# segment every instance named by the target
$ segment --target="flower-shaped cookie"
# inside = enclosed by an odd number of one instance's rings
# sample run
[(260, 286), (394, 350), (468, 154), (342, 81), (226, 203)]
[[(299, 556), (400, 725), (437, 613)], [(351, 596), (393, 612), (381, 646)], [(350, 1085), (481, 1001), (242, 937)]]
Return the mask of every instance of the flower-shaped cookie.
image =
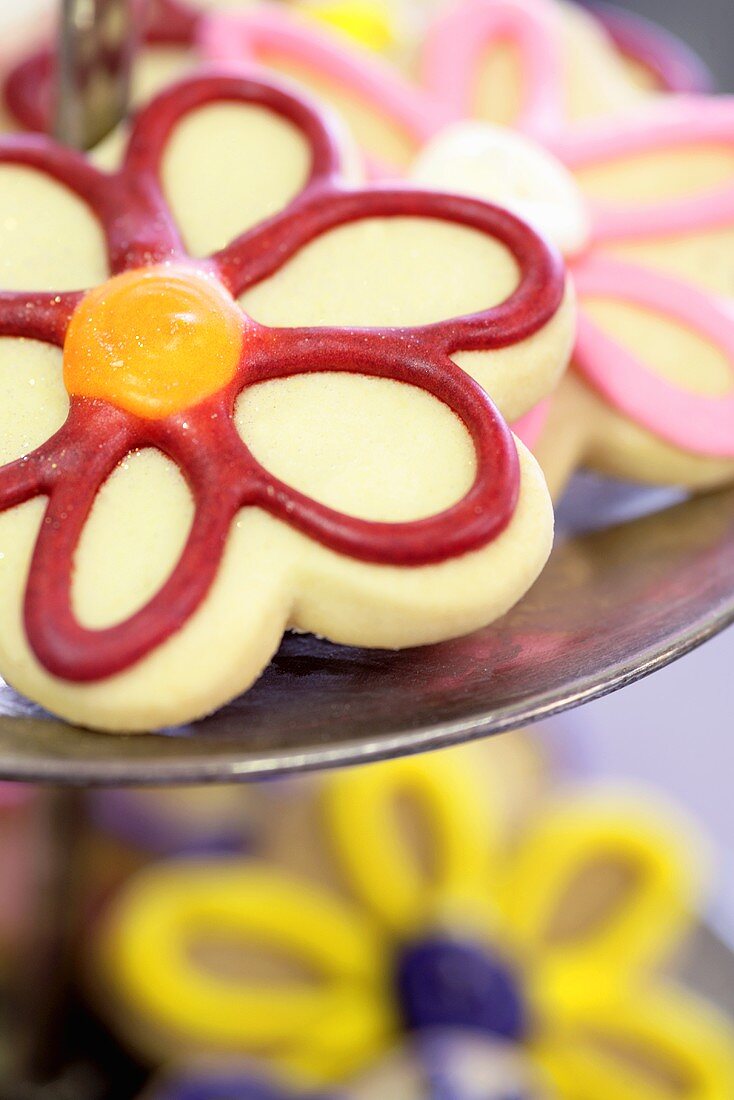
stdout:
[[(537, 810), (509, 844), (493, 816), (492, 781), (471, 756), (445, 754), (345, 772), (325, 779), (318, 790), (318, 822), (334, 863), (318, 880), (266, 862), (231, 861), (158, 864), (129, 882), (104, 916), (94, 961), (101, 1003), (134, 1048), (156, 1062), (169, 1060), (175, 1052), (261, 1055), (275, 1067), (317, 1085), (348, 1077), (381, 1057), (407, 1031), (419, 1037), (436, 1029), (456, 1028), (515, 1045), (532, 1060), (553, 1097), (666, 1098), (667, 1081), (680, 1082), (680, 1097), (725, 1100), (734, 1086), (734, 1028), (669, 980), (653, 976), (687, 929), (697, 897), (700, 854), (689, 831), (652, 799), (601, 789), (566, 794)], [(264, 984), (263, 972), (279, 976)]]
[[(730, 301), (734, 287), (730, 261), (734, 203), (734, 107), (729, 99), (672, 97), (633, 100), (605, 85), (604, 105), (622, 110), (584, 123), (570, 118), (566, 63), (566, 27), (558, 9), (546, 0), (470, 0), (450, 7), (429, 29), (423, 57), (423, 94), (393, 70), (388, 81), (379, 77), (376, 64), (351, 52), (348, 66), (342, 61), (341, 78), (371, 97), (375, 110), (411, 135), (416, 143), (433, 135), (413, 175), (420, 183), (509, 203), (519, 195), (524, 210), (530, 211), (529, 199), (554, 208), (582, 306), (575, 375), (563, 388), (538, 453), (554, 490), (559, 490), (576, 464), (586, 461), (613, 475), (706, 488), (734, 475), (734, 329)], [(249, 56), (263, 32), (263, 17), (219, 16), (210, 20), (204, 42), (211, 56)], [(497, 119), (511, 124), (556, 159), (556, 165), (512, 138), (511, 132), (484, 123)], [(481, 122), (445, 129), (452, 120), (473, 118)], [(299, 34), (301, 55), (314, 47)], [(517, 71), (505, 67), (508, 48)]]
[[(400, 648), (470, 631), (503, 613), (533, 583), (549, 552), (553, 517), (538, 466), (513, 438), (484, 390), (494, 390), (503, 414), (520, 416), (554, 385), (568, 355), (574, 325), (559, 258), (532, 230), (506, 212), (477, 201), (403, 189), (352, 190), (342, 177), (342, 145), (330, 124), (302, 100), (271, 84), (213, 73), (172, 87), (138, 116), (121, 171), (110, 176), (45, 138), (7, 138), (0, 146), (0, 242), (5, 290), (0, 296), (0, 461), (0, 672), (14, 686), (64, 717), (103, 728), (148, 729), (191, 719), (213, 709), (253, 683), (289, 625), (347, 643)], [(102, 284), (88, 293), (67, 289), (78, 281)]]

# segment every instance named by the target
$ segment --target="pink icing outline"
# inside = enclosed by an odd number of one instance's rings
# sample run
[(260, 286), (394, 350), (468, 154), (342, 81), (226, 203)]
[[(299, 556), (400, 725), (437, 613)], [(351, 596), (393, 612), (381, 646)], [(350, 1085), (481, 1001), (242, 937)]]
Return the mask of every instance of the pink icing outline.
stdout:
[[(730, 394), (721, 398), (708, 397), (675, 387), (647, 368), (630, 352), (595, 326), (589, 317), (582, 314), (579, 320), (576, 354), (577, 363), (602, 394), (635, 421), (644, 424), (648, 418), (648, 411), (663, 406), (665, 413), (663, 429), (656, 434), (679, 448), (713, 456), (734, 458), (734, 369)], [(591, 256), (577, 264), (574, 272), (579, 295), (620, 299), (669, 317), (702, 336), (723, 351), (731, 366), (734, 362), (734, 326), (730, 312), (698, 289), (671, 278), (605, 257)]]
[(519, 50), (527, 83), (523, 91), (523, 104), (516, 124), (517, 128), (541, 141), (561, 125), (565, 116), (561, 32), (558, 13), (542, 0), (497, 0), (489, 4), (484, 0), (468, 0), (438, 17), (429, 29), (425, 42), (422, 63), (422, 79), (427, 90), (438, 100), (447, 104), (457, 120), (472, 114), (474, 91), (478, 69), (488, 50), (501, 41), (510, 40)]
[[(734, 145), (734, 99), (673, 96), (640, 109), (635, 115), (569, 126), (565, 119), (561, 33), (556, 11), (543, 0), (468, 0), (434, 21), (427, 38), (423, 64), (423, 91), (370, 53), (335, 40), (333, 36), (293, 19), (292, 14), (275, 10), (210, 16), (201, 21), (201, 46), (209, 59), (254, 60), (258, 49), (273, 49), (317, 69), (385, 114), (419, 143), (431, 138), (448, 123), (466, 117), (478, 65), (493, 40), (510, 37), (519, 45), (528, 81), (526, 99), (517, 128), (540, 141), (571, 169), (659, 149), (713, 141)], [(701, 398), (664, 381), (629, 351), (620, 364), (621, 349), (586, 318), (581, 318), (576, 366), (612, 405), (658, 436), (693, 453), (734, 457), (734, 430), (729, 399)], [(599, 260), (592, 253), (570, 264), (581, 285), (594, 274), (605, 270), (604, 295), (630, 301), (633, 286), (639, 293), (638, 301), (710, 338), (723, 349), (734, 369), (734, 323), (724, 304), (683, 281), (642, 268)], [(734, 223), (734, 184), (693, 196), (664, 202), (623, 204), (591, 202), (594, 246), (607, 241), (692, 232)], [(533, 445), (540, 433), (545, 412), (540, 408), (519, 423), (521, 438)]]
[(226, 12), (201, 18), (197, 34), (199, 47), (206, 58), (219, 62), (258, 65), (258, 54), (269, 51), (306, 66), (342, 86), (382, 113), (392, 125), (396, 125), (419, 147), (454, 119), (446, 107), (403, 78), (391, 65), (357, 44), (345, 46), (333, 35), (296, 18), (293, 13), (264, 7), (250, 12)]
[[(662, 101), (631, 117), (583, 124), (551, 143), (551, 150), (573, 171), (627, 157), (664, 150), (706, 144), (726, 145), (734, 152), (734, 98), (677, 97)], [(595, 242), (669, 234), (682, 234), (733, 223), (734, 219), (734, 182), (730, 185), (713, 188), (696, 195), (657, 202), (621, 204), (590, 200)]]

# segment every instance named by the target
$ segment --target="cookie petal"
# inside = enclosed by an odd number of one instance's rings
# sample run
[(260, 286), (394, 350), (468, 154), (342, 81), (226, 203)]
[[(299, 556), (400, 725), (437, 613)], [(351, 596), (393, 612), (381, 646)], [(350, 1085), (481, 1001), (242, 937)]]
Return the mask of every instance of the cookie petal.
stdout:
[(61, 353), (59, 349), (37, 341), (2, 338), (0, 342), (0, 477), (3, 466), (29, 455), (54, 435), (62, 426), (68, 413), (69, 401), (63, 384)]
[(517, 442), (520, 464), (520, 493), (509, 527), (485, 547), (434, 565), (407, 567), (371, 564), (330, 550), (315, 541), (302, 538), (294, 545), (296, 594), (291, 614), (291, 625), (344, 644), (383, 648), (396, 648), (431, 643), (473, 632), (500, 617), (523, 596), (536, 580), (551, 550), (553, 526), (552, 509), (545, 482), (532, 456)]
[(454, 118), (476, 117), (504, 125), (514, 125), (527, 132), (537, 135), (553, 132), (560, 126), (564, 116), (562, 36), (560, 17), (553, 7), (542, 0), (502, 0), (498, 3), (489, 3), (484, 0), (469, 0), (450, 8), (432, 23), (427, 36), (422, 63), (423, 83), (437, 99), (450, 107)]
[(266, 70), (286, 77), (338, 110), (360, 146), (382, 173), (407, 167), (420, 146), (448, 117), (446, 108), (426, 95), (391, 65), (383, 61), (371, 51), (319, 27), (304, 13), (261, 7), (250, 11), (212, 13), (203, 23), (200, 35), (201, 48), (208, 59), (219, 62), (258, 64)]
[(579, 126), (552, 143), (553, 149), (574, 172), (581, 187), (591, 201), (595, 236), (598, 241), (634, 240), (641, 238), (678, 236), (728, 225), (734, 221), (734, 103), (726, 98), (676, 97), (655, 102), (622, 119)]
[[(220, 562), (204, 599), (168, 638), (157, 646), (149, 628), (150, 604), (139, 613), (138, 624), (143, 620), (145, 656), (121, 673), (85, 684), (49, 674), (30, 646), (24, 609), (30, 565), (44, 518), (44, 501), (31, 499), (44, 487), (37, 480), (25, 487), (23, 507), (10, 508), (0, 514), (0, 618), (4, 624), (0, 642), (0, 675), (18, 690), (57, 715), (94, 728), (126, 732), (147, 731), (192, 721), (219, 708), (251, 685), (276, 651), (286, 626), (293, 597), (289, 540), (275, 522), (253, 509), (244, 510), (230, 525)], [(175, 544), (178, 529), (165, 494), (172, 480), (163, 463), (145, 472), (151, 494), (163, 516), (171, 518), (170, 540)], [(84, 660), (94, 660), (96, 640), (110, 646), (110, 630), (124, 631), (125, 645), (130, 638), (124, 623), (105, 631), (76, 626), (71, 632)], [(85, 566), (86, 582), (109, 575), (113, 565), (94, 559)], [(166, 564), (146, 542), (153, 573), (160, 573)], [(54, 541), (48, 535), (43, 554), (53, 558)], [(164, 603), (163, 613), (176, 615), (175, 605)], [(70, 598), (68, 583), (61, 588), (67, 605)], [(148, 497), (139, 502), (144, 512), (149, 506)], [(63, 662), (73, 655), (62, 647)], [(48, 643), (54, 652), (58, 635)], [(38, 616), (44, 617), (38, 601)], [(0, 497), (3, 480), (0, 470)]]
[(535, 1047), (535, 1055), (561, 1095), (587, 1095), (599, 1100), (635, 1100), (639, 1097), (662, 1100), (675, 1096), (685, 1100), (725, 1100), (734, 1090), (734, 1039), (730, 1022), (701, 1000), (673, 986), (663, 986), (659, 989), (637, 990), (622, 1000), (586, 1011), (566, 1028), (558, 1028), (549, 1022), (548, 1033)]
[(475, 118), (519, 129), (542, 142), (555, 137), (569, 120), (623, 110), (641, 98), (641, 92), (630, 82), (621, 59), (599, 25), (585, 12), (539, 0), (468, 0), (454, 5), (436, 19), (428, 32), (423, 60), (423, 82), (431, 94), (450, 107), (454, 119)]
[(286, 208), (308, 185), (339, 177), (345, 141), (337, 123), (276, 85), (230, 75), (218, 75), (189, 80), (162, 93), (139, 115), (131, 135), (123, 170), (133, 179), (152, 175), (164, 189), (189, 251), (202, 256), (223, 247), (228, 241)]
[(480, 933), (485, 933), (486, 881), (494, 869), (501, 826), (491, 810), (485, 778), (449, 755), (416, 758), (337, 773), (326, 780), (321, 794), (326, 826), (349, 890), (400, 938), (420, 935), (449, 918), (454, 905), (474, 914)]
[[(328, 330), (297, 331), (289, 344), (278, 329), (278, 357), (250, 358), (254, 391), (242, 398), (236, 419), (264, 472), (257, 503), (274, 517), (288, 541), (293, 589), (290, 625), (346, 644), (395, 647), (427, 643), (473, 630), (505, 612), (535, 580), (548, 555), (552, 539), (552, 508), (537, 464), (516, 440), (517, 458), (512, 460), (513, 446), (484, 393), (447, 360), (434, 360), (404, 336), (394, 335), (377, 344), (362, 333), (332, 333)], [(506, 460), (520, 464), (516, 503), (507, 510)], [(411, 433), (431, 439), (430, 455), (422, 438), (416, 449)], [(317, 351), (327, 352), (321, 366)], [(450, 408), (466, 422), (453, 419)]]
[(567, 795), (540, 817), (513, 854), (503, 885), (508, 929), (516, 940), (519, 956), (535, 960), (530, 978), (533, 1000), (546, 1017), (560, 1020), (574, 1014), (582, 1016), (588, 1006), (607, 1004), (642, 971), (650, 971), (670, 952), (687, 929), (700, 891), (702, 847), (695, 833), (664, 806), (630, 794), (601, 788), (586, 795)]
[(106, 278), (109, 270), (105, 234), (98, 215), (107, 208), (105, 196), (106, 178), (88, 165), (85, 159), (67, 150), (62, 152), (50, 139), (38, 137), (6, 137), (0, 141), (0, 205), (4, 213), (0, 225), (0, 291), (11, 292), (29, 291), (53, 294), (94, 286)]
[(668, 444), (695, 456), (734, 460), (734, 322), (731, 311), (718, 300), (685, 282), (593, 253), (573, 268), (582, 308), (574, 362), (585, 377), (618, 411)]
[(225, 279), (241, 297), (244, 307), (258, 322), (270, 326), (334, 326), (369, 329), (403, 331), (451, 355), (496, 398), (502, 413), (512, 420), (524, 414), (554, 388), (570, 354), (573, 325), (573, 301), (564, 295), (564, 273), (557, 253), (532, 230), (508, 212), (466, 197), (400, 190), (375, 189), (367, 192), (344, 192), (315, 195), (291, 215), (246, 237), (216, 257)]
[[(189, 1053), (268, 1055), (269, 1064), (306, 1073), (316, 1083), (346, 1075), (369, 1062), (392, 1040), (395, 1028), (383, 990), (384, 947), (372, 923), (345, 902), (260, 864), (232, 862), (202, 864), (189, 861), (160, 865), (132, 879), (113, 904), (102, 927), (97, 950), (97, 977), (105, 995), (105, 1009), (114, 1002), (123, 1006), (123, 1025), (130, 1041), (156, 1060), (168, 1060), (167, 1052), (184, 1044)], [(262, 982), (263, 967), (268, 961), (278, 980)]]
[[(416, 566), (438, 562), (480, 547), (498, 536), (511, 519), (517, 495), (517, 458), (511, 435), (486, 395), (447, 358), (423, 350), (422, 342), (395, 332), (377, 341), (362, 332), (319, 330), (276, 330), (277, 357), (270, 352), (271, 330), (261, 338), (260, 356), (253, 345), (248, 364), (252, 382), (239, 403), (238, 425), (271, 479), (257, 501), (272, 514), (330, 549), (371, 563)], [(411, 435), (399, 430), (405, 413), (424, 446), (420, 459)], [(436, 449), (431, 457), (424, 451), (427, 440)], [(289, 486), (278, 474), (302, 487)], [(373, 422), (361, 429), (362, 417)], [(442, 460), (450, 468), (439, 470)]]

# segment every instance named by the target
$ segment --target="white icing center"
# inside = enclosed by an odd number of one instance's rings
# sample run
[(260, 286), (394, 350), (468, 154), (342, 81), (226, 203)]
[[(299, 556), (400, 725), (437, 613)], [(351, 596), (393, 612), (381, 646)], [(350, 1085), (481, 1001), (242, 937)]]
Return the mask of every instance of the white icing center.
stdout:
[(491, 123), (468, 121), (449, 126), (427, 144), (414, 165), (412, 177), (415, 182), (432, 189), (469, 195), (505, 207), (526, 221), (567, 256), (579, 253), (589, 241), (590, 225), (586, 203), (570, 172), (551, 154), (539, 145), (515, 131)]

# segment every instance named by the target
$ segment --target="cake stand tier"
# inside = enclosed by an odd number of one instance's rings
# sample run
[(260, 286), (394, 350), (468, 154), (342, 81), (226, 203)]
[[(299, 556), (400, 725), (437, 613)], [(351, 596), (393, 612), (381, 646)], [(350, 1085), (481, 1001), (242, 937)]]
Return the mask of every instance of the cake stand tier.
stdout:
[(100, 785), (224, 782), (374, 760), (442, 747), (516, 728), (616, 690), (660, 668), (710, 638), (734, 621), (734, 488), (677, 503), (669, 495), (582, 478), (576, 480), (560, 513), (557, 544), (546, 572), (519, 606), (493, 627), (450, 643), (398, 652), (344, 648), (307, 636), (289, 636), (257, 686), (207, 720), (157, 735), (111, 736), (71, 727), (25, 701), (0, 681), (0, 777), (18, 779)]

